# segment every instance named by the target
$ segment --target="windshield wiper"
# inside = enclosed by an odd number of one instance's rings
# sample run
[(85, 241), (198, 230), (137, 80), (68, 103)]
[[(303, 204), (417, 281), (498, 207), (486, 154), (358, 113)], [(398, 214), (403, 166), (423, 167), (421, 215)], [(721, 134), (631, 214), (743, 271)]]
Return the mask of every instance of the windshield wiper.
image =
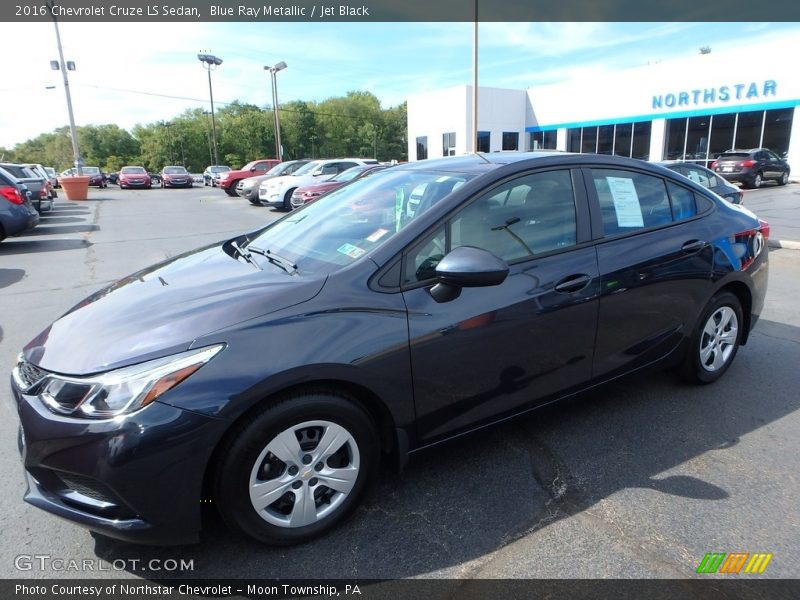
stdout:
[(268, 249), (265, 250), (248, 244), (247, 248), (252, 252), (264, 257), (272, 263), (281, 268), (289, 274), (293, 274), (297, 272), (298, 266), (287, 258), (283, 257)]
[(235, 240), (230, 242), (231, 247), (235, 250), (238, 255), (240, 256), (247, 262), (259, 270), (263, 270), (260, 265), (255, 262), (249, 252), (241, 248)]

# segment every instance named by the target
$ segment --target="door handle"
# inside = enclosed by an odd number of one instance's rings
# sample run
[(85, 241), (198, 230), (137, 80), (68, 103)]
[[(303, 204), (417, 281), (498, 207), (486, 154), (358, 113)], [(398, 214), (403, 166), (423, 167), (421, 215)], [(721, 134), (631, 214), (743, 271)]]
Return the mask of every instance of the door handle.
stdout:
[(693, 253), (697, 252), (701, 250), (706, 246), (706, 242), (699, 240), (691, 240), (683, 244), (681, 248), (682, 252), (687, 253)]
[(556, 284), (554, 288), (556, 292), (565, 293), (573, 293), (579, 291), (587, 286), (591, 282), (592, 277), (586, 274), (576, 274), (565, 277)]

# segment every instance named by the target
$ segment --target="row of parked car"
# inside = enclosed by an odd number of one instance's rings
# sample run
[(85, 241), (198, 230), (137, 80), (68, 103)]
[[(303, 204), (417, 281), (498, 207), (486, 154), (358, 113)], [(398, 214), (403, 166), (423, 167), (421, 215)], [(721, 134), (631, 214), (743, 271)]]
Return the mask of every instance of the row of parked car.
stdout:
[(0, 162), (0, 241), (9, 236), (18, 234), (31, 229), (39, 223), (41, 214), (50, 211), (57, 196), (55, 171), (38, 164), (23, 164)]

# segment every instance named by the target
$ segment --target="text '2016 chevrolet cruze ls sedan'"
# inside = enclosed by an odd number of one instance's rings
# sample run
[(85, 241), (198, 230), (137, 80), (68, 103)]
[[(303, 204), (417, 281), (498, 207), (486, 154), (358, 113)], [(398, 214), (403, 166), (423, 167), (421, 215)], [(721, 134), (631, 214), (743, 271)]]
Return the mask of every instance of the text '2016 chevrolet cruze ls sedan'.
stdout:
[(201, 506), (210, 499), (230, 526), (259, 540), (280, 545), (307, 540), (330, 529), (356, 506), (384, 454), (401, 466), (410, 453), (650, 365), (677, 366), (689, 380), (710, 384), (726, 371), (761, 313), (767, 284), (769, 227), (744, 208), (730, 205), (701, 186), (659, 166), (611, 156), (552, 153), (507, 153), (446, 158), (400, 165), (349, 184), (261, 229), (182, 255), (128, 277), (86, 298), (26, 345), (11, 378), (21, 423), (20, 444), (28, 485), (27, 502), (104, 534), (132, 541), (166, 543), (196, 540), (201, 528)]

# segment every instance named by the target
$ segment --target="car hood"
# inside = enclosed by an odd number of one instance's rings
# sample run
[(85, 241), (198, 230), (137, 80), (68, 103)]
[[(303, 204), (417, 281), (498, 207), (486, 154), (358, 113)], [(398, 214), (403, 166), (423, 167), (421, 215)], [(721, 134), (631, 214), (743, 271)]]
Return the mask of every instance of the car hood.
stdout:
[(325, 278), (306, 278), (288, 274), (280, 268), (257, 256), (252, 256), (264, 269), (260, 270), (226, 253), (224, 244), (216, 244), (180, 256), (129, 276), (86, 298), (53, 323), (29, 343), (23, 350), (26, 359), (46, 370), (71, 375), (83, 375), (101, 372), (184, 350), (197, 338), (217, 330), (303, 302), (315, 296), (323, 286)]
[(244, 187), (254, 187), (260, 184), (264, 180), (274, 177), (274, 175), (260, 175), (246, 178), (240, 181)]
[(321, 193), (329, 191), (334, 189), (343, 185), (343, 183), (339, 182), (326, 182), (317, 184), (306, 186), (298, 188), (297, 193), (301, 194), (308, 193)]

